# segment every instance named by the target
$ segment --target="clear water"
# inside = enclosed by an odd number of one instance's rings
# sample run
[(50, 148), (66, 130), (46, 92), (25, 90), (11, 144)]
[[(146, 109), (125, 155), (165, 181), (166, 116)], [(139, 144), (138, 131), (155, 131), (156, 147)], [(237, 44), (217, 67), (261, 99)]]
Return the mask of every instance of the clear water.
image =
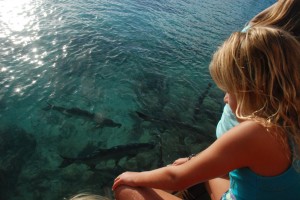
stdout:
[[(219, 44), (233, 31), (239, 31), (247, 21), (257, 13), (272, 4), (274, 0), (261, 1), (255, 0), (203, 0), (199, 1), (191, 0), (93, 0), (0, 0), (0, 155), (0, 199), (60, 199), (84, 191), (110, 196), (110, 188), (113, 178), (123, 170), (142, 170), (151, 169), (170, 162), (176, 158), (205, 148), (211, 141), (207, 135), (214, 136), (214, 129), (223, 107), (222, 94), (214, 85), (208, 89), (208, 84), (212, 83), (208, 71), (208, 66), (212, 54)], [(63, 168), (59, 167), (62, 160), (61, 155), (72, 157), (87, 155), (99, 148), (106, 148), (133, 143), (148, 143), (156, 142), (155, 149), (143, 151), (131, 158), (120, 158), (119, 167), (115, 167), (114, 157), (99, 162), (94, 171), (84, 164), (73, 164)], [(76, 107), (120, 123), (122, 127), (96, 127), (93, 119), (57, 111), (53, 109), (46, 110), (48, 103), (68, 109)], [(136, 111), (147, 114), (154, 120), (146, 121), (137, 116)], [(198, 132), (181, 124), (197, 127)], [(194, 114), (195, 106), (199, 108), (197, 115)]]

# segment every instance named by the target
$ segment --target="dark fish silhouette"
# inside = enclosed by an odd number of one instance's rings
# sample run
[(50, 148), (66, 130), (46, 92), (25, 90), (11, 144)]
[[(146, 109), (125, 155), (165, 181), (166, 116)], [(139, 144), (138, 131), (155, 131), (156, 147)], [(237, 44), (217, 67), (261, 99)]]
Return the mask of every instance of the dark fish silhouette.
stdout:
[(170, 127), (174, 128), (177, 127), (181, 129), (188, 130), (188, 131), (200, 133), (205, 136), (211, 141), (215, 141), (215, 137), (205, 132), (204, 130), (186, 123), (179, 121), (166, 119), (156, 118), (145, 114), (138, 111), (136, 111), (136, 114), (142, 119), (146, 121), (148, 121), (159, 124), (166, 127)]
[(193, 118), (196, 119), (198, 114), (200, 113), (200, 108), (202, 105), (204, 100), (208, 94), (210, 89), (212, 86), (211, 82), (210, 84), (209, 82), (208, 85), (203, 93), (198, 97), (198, 101), (195, 106), (194, 111), (194, 113)]
[(93, 121), (96, 125), (96, 127), (101, 127), (99, 128), (106, 127), (121, 127), (121, 123), (117, 123), (110, 119), (102, 117), (100, 114), (94, 113), (88, 112), (90, 111), (83, 110), (79, 108), (74, 107), (70, 108), (60, 107), (62, 106), (56, 106), (49, 103), (48, 102), (48, 106), (42, 109), (46, 111), (50, 110), (54, 110), (62, 113), (68, 115), (80, 117)]
[(76, 157), (74, 158), (61, 155), (60, 155), (63, 159), (63, 161), (59, 167), (62, 168), (66, 167), (73, 163), (82, 163), (87, 165), (92, 169), (94, 169), (97, 164), (102, 161), (114, 159), (116, 163), (116, 166), (118, 166), (118, 162), (120, 159), (125, 157), (130, 158), (135, 156), (143, 151), (146, 151), (154, 148), (156, 146), (152, 143), (133, 143), (131, 144), (121, 145), (117, 146), (107, 149), (99, 149), (89, 155), (80, 157)]

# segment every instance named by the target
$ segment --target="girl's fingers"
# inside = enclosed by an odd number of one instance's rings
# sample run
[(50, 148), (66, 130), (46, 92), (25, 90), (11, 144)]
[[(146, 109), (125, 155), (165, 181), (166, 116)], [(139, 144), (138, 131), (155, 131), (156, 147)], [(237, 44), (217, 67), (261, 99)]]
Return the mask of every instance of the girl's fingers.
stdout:
[(120, 179), (116, 180), (115, 181), (112, 187), (112, 190), (115, 190), (118, 186), (120, 181), (118, 180)]

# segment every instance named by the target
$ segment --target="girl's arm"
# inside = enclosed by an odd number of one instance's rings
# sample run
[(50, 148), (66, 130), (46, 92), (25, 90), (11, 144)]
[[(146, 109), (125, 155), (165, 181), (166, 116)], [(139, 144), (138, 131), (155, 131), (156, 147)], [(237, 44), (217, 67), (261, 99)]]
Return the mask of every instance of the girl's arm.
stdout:
[(242, 123), (233, 128), (216, 141), (209, 147), (200, 153), (188, 162), (181, 165), (171, 165), (150, 171), (140, 172), (126, 172), (118, 176), (115, 180), (113, 186), (113, 190), (120, 185), (137, 186), (156, 188), (166, 190), (182, 190), (199, 182), (203, 182), (207, 180), (227, 174), (232, 170), (237, 168), (249, 166), (255, 159), (256, 155), (261, 148), (254, 146), (257, 144), (256, 139), (260, 140), (253, 133), (261, 132), (264, 128), (256, 123), (254, 122), (242, 122)]

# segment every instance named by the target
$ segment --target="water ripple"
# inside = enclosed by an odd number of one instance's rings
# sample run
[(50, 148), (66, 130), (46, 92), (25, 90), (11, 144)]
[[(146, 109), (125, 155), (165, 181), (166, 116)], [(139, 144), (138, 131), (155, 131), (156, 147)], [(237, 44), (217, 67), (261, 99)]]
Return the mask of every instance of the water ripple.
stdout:
[[(226, 1), (214, 0), (193, 1), (189, 0), (97, 0), (0, 0), (0, 118), (1, 126), (8, 124), (21, 127), (32, 133), (39, 144), (35, 159), (24, 167), (36, 169), (36, 164), (40, 164), (40, 171), (35, 173), (22, 174), (19, 183), (26, 183), (18, 186), (18, 193), (25, 195), (37, 195), (42, 191), (47, 191), (47, 199), (62, 199), (62, 195), (69, 194), (72, 188), (66, 187), (64, 192), (60, 185), (69, 184), (64, 178), (75, 172), (77, 168), (66, 172), (55, 167), (60, 160), (57, 151), (82, 147), (92, 142), (107, 147), (138, 138), (145, 140), (154, 132), (164, 131), (153, 125), (145, 124), (133, 116), (134, 111), (141, 110), (154, 115), (182, 121), (212, 129), (222, 109), (222, 93), (213, 86), (203, 104), (202, 115), (203, 120), (193, 120), (194, 109), (199, 97), (212, 81), (209, 75), (208, 66), (212, 54), (220, 43), (233, 31), (238, 31), (255, 14), (275, 1), (262, 1), (230, 0)], [(122, 129), (105, 129), (91, 130), (90, 123), (54, 112), (44, 112), (47, 102), (70, 108), (76, 107), (105, 116), (122, 123)], [(59, 183), (55, 187), (47, 179), (50, 177)], [(174, 128), (172, 135), (182, 134), (181, 130)], [(85, 184), (86, 179), (72, 182)], [(29, 188), (39, 192), (33, 193), (26, 190)], [(41, 188), (44, 183), (48, 189)], [(63, 194), (56, 194), (59, 190)]]

